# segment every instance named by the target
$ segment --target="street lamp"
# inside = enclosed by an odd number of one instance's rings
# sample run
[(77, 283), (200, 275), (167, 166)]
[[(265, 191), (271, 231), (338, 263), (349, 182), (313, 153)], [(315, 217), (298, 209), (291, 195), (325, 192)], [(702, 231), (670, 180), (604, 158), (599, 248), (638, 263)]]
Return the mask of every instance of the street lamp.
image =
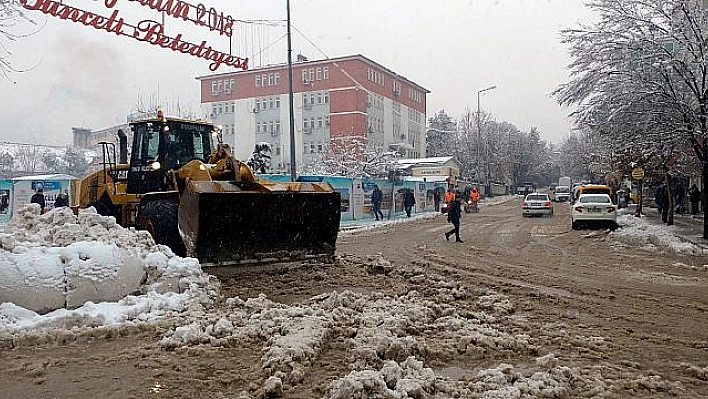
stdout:
[(481, 93), (498, 88), (495, 84), (486, 88), (482, 89), (477, 92), (477, 152), (477, 166), (476, 170), (477, 176), (477, 180), (480, 180), (481, 173), (480, 172), (480, 154), (481, 132), (481, 125), (480, 116), (481, 118), (480, 97)]

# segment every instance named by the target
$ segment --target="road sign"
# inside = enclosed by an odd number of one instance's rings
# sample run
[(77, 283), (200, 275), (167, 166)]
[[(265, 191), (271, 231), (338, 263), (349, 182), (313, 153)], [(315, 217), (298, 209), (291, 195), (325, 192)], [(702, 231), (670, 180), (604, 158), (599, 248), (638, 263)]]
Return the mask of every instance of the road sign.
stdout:
[(632, 177), (636, 180), (642, 180), (644, 177), (644, 171), (642, 168), (638, 167), (636, 168), (634, 168), (632, 172)]

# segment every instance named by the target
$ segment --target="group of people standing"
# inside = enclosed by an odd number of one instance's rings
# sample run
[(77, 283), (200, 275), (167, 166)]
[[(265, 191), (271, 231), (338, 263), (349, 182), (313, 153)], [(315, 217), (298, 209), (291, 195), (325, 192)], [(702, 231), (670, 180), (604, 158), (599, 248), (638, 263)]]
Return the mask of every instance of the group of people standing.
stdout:
[[(39, 210), (43, 214), (46, 210), (46, 201), (45, 196), (43, 191), (43, 187), (39, 186), (36, 190), (35, 194), (33, 194), (30, 200), (30, 203), (34, 203), (39, 205), (41, 209)], [(68, 207), (69, 205), (68, 195), (64, 192), (60, 192), (56, 197), (54, 203), (54, 208), (64, 207)]]
[[(695, 184), (692, 185), (687, 192), (681, 184), (677, 183), (674, 183), (671, 188), (674, 202), (674, 212), (677, 214), (682, 214), (686, 212), (686, 194), (688, 194), (688, 199), (690, 203), (690, 212), (694, 215), (699, 213), (701, 206), (701, 200), (702, 194)], [(655, 187), (654, 194), (658, 212), (661, 213), (663, 222), (667, 222), (670, 204), (669, 197), (669, 191), (664, 183)]]

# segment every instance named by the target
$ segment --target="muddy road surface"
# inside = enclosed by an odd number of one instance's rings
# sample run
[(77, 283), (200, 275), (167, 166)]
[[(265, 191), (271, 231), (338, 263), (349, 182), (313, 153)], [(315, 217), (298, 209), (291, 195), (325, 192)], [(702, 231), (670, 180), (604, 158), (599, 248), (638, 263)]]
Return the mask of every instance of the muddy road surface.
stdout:
[(480, 214), (463, 214), (460, 243), (445, 240), (444, 233), (451, 227), (442, 216), (340, 234), (335, 262), (293, 265), (277, 270), (220, 277), (221, 293), (214, 307), (189, 311), (182, 315), (155, 323), (117, 327), (1, 336), (0, 398), (401, 398), (531, 398), (535, 397), (658, 398), (708, 398), (708, 258), (637, 248), (605, 230), (571, 230), (568, 204), (555, 204), (555, 217), (522, 218), (517, 199), (498, 204), (481, 207)]

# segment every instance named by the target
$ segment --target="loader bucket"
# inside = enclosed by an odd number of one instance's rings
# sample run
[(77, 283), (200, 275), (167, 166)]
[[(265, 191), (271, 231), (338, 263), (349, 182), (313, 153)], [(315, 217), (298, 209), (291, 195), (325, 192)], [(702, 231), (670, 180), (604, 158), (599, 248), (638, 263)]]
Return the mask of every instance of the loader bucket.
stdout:
[(287, 261), (320, 257), (333, 255), (340, 222), (340, 195), (327, 184), (307, 184), (300, 183), (276, 184), (270, 187), (255, 183), (245, 185), (232, 182), (203, 182), (190, 181), (184, 191), (179, 205), (179, 229), (187, 250), (187, 255), (198, 258), (202, 266), (220, 266)]

